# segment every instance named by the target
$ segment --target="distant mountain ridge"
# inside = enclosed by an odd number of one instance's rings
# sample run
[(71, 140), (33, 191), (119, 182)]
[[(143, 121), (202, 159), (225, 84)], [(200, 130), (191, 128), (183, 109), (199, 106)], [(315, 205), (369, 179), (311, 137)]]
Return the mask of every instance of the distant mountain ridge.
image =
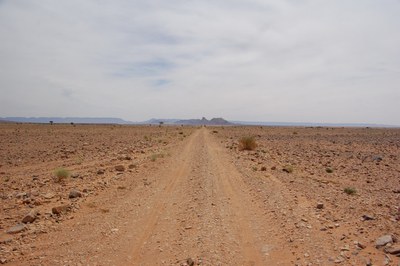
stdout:
[(11, 122), (28, 123), (50, 123), (48, 122), (52, 121), (55, 123), (64, 123), (97, 124), (130, 124), (133, 122), (128, 121), (118, 118), (113, 118), (109, 117), (109, 118), (96, 117), (92, 118), (88, 117), (3, 117), (5, 118), (0, 118), (0, 120), (3, 120)]
[(202, 119), (198, 119), (180, 120), (175, 122), (175, 124), (192, 125), (233, 125), (233, 123), (229, 122), (226, 120), (222, 118), (212, 118), (211, 120), (207, 120), (204, 116)]
[(107, 117), (0, 117), (0, 123), (48, 123), (53, 120), (53, 123), (62, 123), (67, 124), (71, 123), (80, 124), (110, 124), (141, 125), (155, 124), (159, 125), (161, 123), (167, 125), (236, 125), (269, 126), (279, 126), (288, 127), (292, 126), (297, 127), (353, 127), (398, 128), (400, 127), (400, 125), (370, 124), (372, 123), (335, 123), (289, 122), (261, 122), (239, 121), (228, 121), (222, 118), (213, 118), (209, 120), (203, 117), (202, 119), (158, 119), (154, 118), (143, 122), (133, 122), (119, 118)]

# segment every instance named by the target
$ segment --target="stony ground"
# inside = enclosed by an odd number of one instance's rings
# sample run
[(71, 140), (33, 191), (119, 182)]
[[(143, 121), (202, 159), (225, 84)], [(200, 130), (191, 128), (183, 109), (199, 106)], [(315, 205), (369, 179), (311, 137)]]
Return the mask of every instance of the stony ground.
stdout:
[[(0, 124), (0, 203), (0, 263), (11, 265), (399, 265), (400, 247), (400, 129), (384, 129), (236, 127), (160, 127), (64, 125), (26, 125)], [(240, 150), (239, 139), (245, 136), (253, 136), (258, 146), (252, 151)], [(71, 172), (67, 178), (55, 178), (55, 170), (61, 167)]]

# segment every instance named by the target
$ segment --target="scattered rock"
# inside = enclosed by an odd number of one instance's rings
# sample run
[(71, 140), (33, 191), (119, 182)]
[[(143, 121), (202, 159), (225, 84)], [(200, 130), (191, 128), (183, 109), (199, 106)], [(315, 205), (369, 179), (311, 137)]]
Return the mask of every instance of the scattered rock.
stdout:
[(52, 212), (53, 214), (57, 214), (57, 215), (65, 213), (69, 211), (70, 207), (69, 205), (62, 205), (60, 206), (54, 207), (52, 208)]
[(14, 234), (19, 233), (25, 230), (26, 228), (27, 227), (23, 224), (18, 224), (10, 228), (6, 231), (9, 234)]
[(135, 164), (131, 164), (127, 167), (130, 169), (138, 168), (137, 167), (137, 165)]
[(121, 172), (125, 171), (125, 167), (122, 165), (116, 165), (115, 168), (115, 170)]
[(7, 263), (7, 259), (3, 258), (1, 258), (0, 261), (1, 264), (3, 264)]
[(52, 193), (46, 193), (43, 197), (46, 199), (52, 199), (54, 196), (54, 194)]
[(398, 244), (396, 245), (394, 245), (390, 247), (387, 247), (385, 248), (385, 252), (391, 254), (391, 255), (395, 255), (399, 257), (400, 257), (400, 245)]
[(194, 266), (195, 263), (193, 259), (192, 258), (188, 258), (186, 261), (187, 265), (190, 266)]
[(13, 239), (13, 237), (9, 235), (2, 233), (0, 233), (0, 244), (5, 244), (10, 243)]
[(393, 243), (393, 239), (391, 235), (386, 235), (379, 237), (376, 241), (376, 248), (378, 248), (386, 245), (390, 243)]
[(369, 258), (367, 258), (365, 262), (365, 265), (368, 266), (372, 266), (373, 264), (372, 265), (372, 260)]
[(375, 220), (375, 218), (373, 216), (366, 214), (362, 216), (362, 220), (365, 221), (371, 220)]
[(363, 249), (367, 248), (365, 247), (367, 246), (359, 242), (356, 243), (358, 244), (356, 244), (358, 248)]
[(324, 208), (324, 204), (322, 203), (317, 203), (317, 204), (316, 208), (319, 209), (323, 209)]
[(22, 219), (22, 223), (32, 223), (36, 220), (38, 213), (37, 211), (33, 210), (31, 211)]
[(78, 173), (75, 173), (71, 174), (71, 177), (74, 178), (79, 178), (80, 176), (80, 174)]
[(75, 189), (71, 190), (69, 194), (69, 198), (77, 198), (82, 196), (82, 193), (78, 190)]
[(105, 170), (103, 169), (99, 169), (97, 172), (98, 175), (101, 175), (105, 173)]
[(264, 165), (262, 168), (261, 166), (261, 171), (266, 171), (267, 169)]
[(271, 170), (276, 170), (276, 166), (273, 166), (272, 165)]

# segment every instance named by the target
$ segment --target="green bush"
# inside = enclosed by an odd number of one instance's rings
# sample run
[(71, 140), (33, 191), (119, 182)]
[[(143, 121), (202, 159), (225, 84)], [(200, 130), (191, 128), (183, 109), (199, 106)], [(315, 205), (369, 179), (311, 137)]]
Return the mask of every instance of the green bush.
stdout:
[(239, 141), (239, 150), (254, 150), (257, 146), (257, 144), (254, 138), (255, 137), (242, 137)]

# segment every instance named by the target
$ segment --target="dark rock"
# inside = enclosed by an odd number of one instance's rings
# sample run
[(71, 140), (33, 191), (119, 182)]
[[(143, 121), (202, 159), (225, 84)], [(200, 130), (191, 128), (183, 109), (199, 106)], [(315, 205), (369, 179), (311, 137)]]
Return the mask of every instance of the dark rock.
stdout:
[(97, 172), (98, 175), (101, 175), (105, 173), (105, 170), (103, 169), (99, 169)]
[(70, 210), (70, 206), (68, 205), (62, 205), (60, 206), (54, 207), (52, 208), (52, 212), (53, 214), (57, 214), (57, 215), (66, 213)]
[(130, 169), (133, 169), (137, 167), (137, 165), (135, 164), (131, 164), (127, 167)]
[(390, 247), (386, 247), (385, 250), (385, 252), (393, 255), (400, 256), (400, 245), (396, 244), (398, 245), (394, 245)]
[(324, 204), (322, 203), (317, 203), (317, 204), (316, 208), (319, 209), (323, 209), (324, 208)]
[(362, 216), (363, 221), (374, 220), (376, 219), (372, 216), (367, 214), (366, 214)]
[(276, 166), (273, 166), (272, 165), (271, 170), (276, 170)]
[(82, 193), (78, 190), (75, 189), (71, 190), (69, 194), (69, 198), (77, 198), (82, 196)]
[(190, 266), (194, 266), (195, 263), (193, 259), (192, 258), (188, 258), (186, 261), (187, 265)]
[(376, 248), (378, 248), (386, 245), (390, 243), (393, 243), (393, 239), (391, 235), (386, 235), (379, 237), (376, 241)]
[(38, 213), (37, 211), (33, 210), (31, 211), (22, 219), (22, 223), (31, 223), (35, 221), (37, 217)]
[(261, 166), (261, 171), (266, 171), (267, 169), (264, 165), (262, 168)]
[(18, 224), (10, 228), (6, 231), (9, 234), (14, 234), (19, 233), (25, 230), (26, 228), (24, 224)]
[(115, 168), (115, 170), (121, 172), (125, 171), (125, 167), (122, 165), (116, 165)]

